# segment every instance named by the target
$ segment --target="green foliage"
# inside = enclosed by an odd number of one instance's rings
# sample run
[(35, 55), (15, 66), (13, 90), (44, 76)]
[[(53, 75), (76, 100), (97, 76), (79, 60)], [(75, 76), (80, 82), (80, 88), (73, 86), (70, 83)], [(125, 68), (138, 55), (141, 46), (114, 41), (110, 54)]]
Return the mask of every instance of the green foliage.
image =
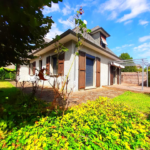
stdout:
[(59, 42), (60, 40), (60, 36), (58, 35), (56, 35), (55, 38), (52, 39), (55, 41), (55, 51), (54, 51), (57, 55), (57, 57), (61, 54), (68, 51), (69, 49), (64, 46), (65, 45)]
[(128, 53), (122, 53), (119, 57), (124, 60), (133, 59)]
[(123, 94), (118, 96), (113, 99), (115, 102), (120, 102), (125, 104), (133, 108), (134, 108), (139, 111), (146, 112), (146, 113), (150, 112), (150, 94), (137, 93), (126, 91), (128, 92), (124, 92)]
[[(137, 72), (138, 70), (136, 66), (127, 66), (123, 69), (120, 70), (123, 72)], [(133, 59), (128, 53), (122, 53), (119, 57), (124, 60)]]
[[(0, 68), (0, 80), (10, 79), (13, 80), (15, 79), (16, 75), (15, 69), (5, 69), (4, 71), (4, 68)], [(7, 71), (6, 72), (6, 70), (7, 70)], [(9, 71), (10, 71), (10, 72), (9, 73)]]
[(43, 6), (46, 6), (51, 7), (51, 2), (57, 3), (63, 0), (32, 0), (34, 1), (28, 0), (21, 0), (19, 3), (18, 0), (1, 0), (0, 3), (0, 32), (0, 50), (1, 48), (0, 55), (0, 67), (3, 66), (11, 64), (9, 63), (18, 64), (26, 64), (28, 63), (27, 58), (33, 58), (33, 56), (28, 54), (30, 53), (35, 49), (42, 48), (46, 46), (45, 42), (43, 38), (44, 37), (46, 33), (48, 33), (51, 28), (53, 22), (52, 17), (46, 16), (45, 18), (42, 12)]
[[(63, 117), (59, 115), (59, 111), (53, 111), (48, 115), (46, 116), (38, 114), (39, 118), (34, 115), (24, 117), (19, 120), (18, 117), (14, 117), (14, 114), (7, 114), (6, 118), (2, 115), (0, 122), (0, 149), (4, 150), (7, 149), (24, 149), (28, 150), (41, 149), (47, 150), (52, 149), (52, 150), (63, 149), (100, 149), (98, 150), (107, 149), (116, 150), (125, 149), (129, 149), (135, 150), (138, 148), (143, 148), (148, 149), (150, 146), (150, 139), (148, 138), (150, 135), (150, 123), (144, 118), (142, 113), (138, 113), (128, 108), (126, 105), (118, 104), (107, 98), (100, 97), (94, 101), (89, 101), (85, 104), (80, 105), (73, 107), (67, 111)], [(29, 104), (24, 105), (21, 100), (21, 105), (18, 106), (24, 110), (28, 111), (29, 107), (28, 108)], [(37, 103), (34, 103), (34, 107), (31, 106), (31, 108), (37, 107)]]

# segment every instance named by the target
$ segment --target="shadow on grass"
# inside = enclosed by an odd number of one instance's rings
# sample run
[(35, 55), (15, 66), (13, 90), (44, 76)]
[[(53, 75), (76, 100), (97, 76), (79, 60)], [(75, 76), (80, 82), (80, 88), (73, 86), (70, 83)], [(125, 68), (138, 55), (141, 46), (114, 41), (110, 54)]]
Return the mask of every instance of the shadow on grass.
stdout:
[(146, 118), (149, 122), (150, 120), (150, 107), (148, 107), (149, 111), (145, 113), (147, 117)]
[[(43, 117), (48, 116), (53, 118), (54, 117), (62, 116), (62, 111), (59, 110), (55, 111), (50, 109), (51, 103), (47, 103), (42, 100), (36, 98), (31, 96), (31, 94), (25, 94), (19, 90), (15, 87), (10, 87), (12, 88), (1, 88), (0, 90), (3, 92), (0, 92), (0, 128), (3, 128), (1, 129), (11, 131), (13, 128), (18, 129), (27, 125), (34, 125), (36, 121), (39, 121), (41, 117)], [(4, 122), (6, 126), (1, 125), (1, 122)], [(70, 113), (70, 111), (66, 111), (66, 113)]]

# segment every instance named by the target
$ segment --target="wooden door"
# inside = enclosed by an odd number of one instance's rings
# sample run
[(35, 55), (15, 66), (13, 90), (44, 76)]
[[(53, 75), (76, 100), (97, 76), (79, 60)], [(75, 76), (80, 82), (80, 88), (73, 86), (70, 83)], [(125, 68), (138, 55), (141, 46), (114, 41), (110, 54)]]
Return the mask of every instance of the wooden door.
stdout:
[(34, 76), (35, 74), (36, 66), (36, 62), (33, 62), (32, 66), (33, 65), (32, 69), (33, 67), (32, 71)]
[(100, 87), (100, 58), (97, 57), (96, 60), (96, 87)]
[(78, 83), (79, 82), (78, 84), (80, 85), (78, 85), (79, 89), (85, 89), (85, 79), (86, 65), (86, 53), (85, 53), (81, 51), (79, 51), (79, 77), (78, 75), (79, 79)]
[(65, 53), (63, 53), (63, 54), (59, 56), (58, 65), (58, 75), (59, 75), (63, 76), (64, 74), (64, 61)]
[(46, 59), (46, 74), (49, 75), (50, 75), (50, 57), (49, 55)]

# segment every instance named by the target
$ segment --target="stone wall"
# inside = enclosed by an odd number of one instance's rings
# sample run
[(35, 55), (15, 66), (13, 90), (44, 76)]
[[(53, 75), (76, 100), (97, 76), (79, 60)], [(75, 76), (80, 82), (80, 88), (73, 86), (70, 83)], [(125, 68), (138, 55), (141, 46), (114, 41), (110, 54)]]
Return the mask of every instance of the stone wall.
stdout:
[[(121, 72), (121, 83), (133, 84), (138, 85), (142, 85), (142, 72)], [(147, 74), (148, 73), (144, 72), (144, 83), (145, 87), (147, 83)]]

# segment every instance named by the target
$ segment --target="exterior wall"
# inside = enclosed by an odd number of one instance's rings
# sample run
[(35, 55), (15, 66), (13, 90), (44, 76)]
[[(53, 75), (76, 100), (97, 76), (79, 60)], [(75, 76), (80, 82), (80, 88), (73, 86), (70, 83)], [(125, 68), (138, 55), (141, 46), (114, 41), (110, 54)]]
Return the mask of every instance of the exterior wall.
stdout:
[[(61, 86), (61, 81), (63, 81), (68, 72), (70, 67), (73, 60), (74, 55), (73, 54), (72, 41), (69, 41), (71, 42), (65, 44), (65, 45), (69, 50), (69, 51), (65, 53), (64, 64), (64, 76), (62, 76), (58, 78), (58, 82), (60, 83), (60, 88)], [(55, 50), (51, 51), (43, 55), (41, 55), (42, 64), (42, 68), (46, 68), (46, 59), (49, 55), (50, 57), (50, 71), (51, 75), (53, 71), (52, 64), (52, 56), (55, 55), (54, 51)], [(21, 66), (20, 71), (20, 76), (22, 80), (29, 79), (30, 79), (31, 76), (32, 78), (31, 68), (30, 71), (30, 76), (29, 73), (29, 66)], [(45, 76), (46, 79), (48, 79), (48, 81), (43, 81), (40, 82), (39, 85), (43, 85), (43, 82), (44, 82), (44, 85), (50, 87), (50, 83), (53, 84), (54, 80), (54, 78), (49, 76)], [(71, 69), (69, 76), (68, 90), (69, 89), (73, 87), (73, 69)], [(34, 63), (32, 62), (36, 61), (36, 69), (39, 69), (39, 62), (40, 58), (38, 56), (38, 58), (31, 60), (30, 63)], [(35, 71), (35, 74), (39, 72), (37, 71)], [(46, 73), (45, 71), (44, 73)]]
[[(78, 91), (78, 82), (79, 78), (78, 74), (79, 64), (79, 58), (77, 55), (74, 62), (73, 62), (74, 58), (74, 55), (77, 50), (76, 49), (74, 40), (69, 42), (64, 45), (69, 49), (69, 51), (65, 53), (64, 70), (64, 75), (63, 77), (59, 77), (58, 80), (60, 83), (60, 88), (61, 86), (61, 81), (63, 81), (65, 76), (66, 76), (70, 68), (72, 63), (74, 63), (73, 64), (69, 74), (68, 90), (72, 88), (73, 88), (73, 91)], [(109, 69), (110, 71), (110, 67), (109, 65), (110, 61), (114, 61), (113, 60), (103, 55), (98, 53), (87, 47), (83, 46), (82, 45), (81, 51), (93, 56), (98, 57), (101, 59), (100, 72), (101, 70), (100, 77), (100, 87), (104, 86), (105, 85), (110, 85), (110, 74)], [(52, 64), (52, 56), (55, 54), (54, 51), (51, 51), (41, 56), (42, 62), (42, 68), (46, 68), (46, 57), (51, 56), (50, 59), (50, 73), (54, 72), (53, 71)], [(29, 66), (24, 67), (22, 66), (21, 65), (20, 75), (22, 79), (22, 81), (25, 75), (27, 76), (26, 79), (28, 79), (32, 76), (30, 75), (29, 77)], [(54, 81), (54, 79), (53, 77), (45, 76), (46, 79), (48, 79), (48, 81), (44, 81), (44, 85), (50, 87), (49, 81), (52, 85)], [(96, 87), (96, 61), (94, 61), (94, 86), (92, 87)], [(35, 60), (36, 62), (36, 68), (39, 69), (39, 58), (37, 58), (30, 61), (30, 63), (33, 63)], [(38, 84), (43, 85), (43, 81), (42, 81)], [(38, 73), (36, 70), (35, 73)], [(31, 70), (30, 72), (31, 73)]]
[(100, 32), (98, 32), (92, 35), (92, 37), (96, 40), (94, 41), (98, 41), (96, 42), (100, 44)]
[(29, 67), (25, 65), (21, 65), (19, 74), (20, 78), (20, 81), (29, 81), (30, 78), (29, 73)]
[[(94, 51), (88, 48), (89, 47), (82, 46), (81, 52), (82, 51), (88, 54), (93, 56), (98, 57), (101, 59), (101, 64), (100, 69), (101, 73), (100, 76), (101, 74), (100, 81), (100, 87), (104, 86), (105, 85), (109, 85), (110, 83), (110, 78), (109, 69), (110, 71), (109, 66), (109, 62), (113, 60), (109, 58)], [(74, 80), (75, 86), (74, 90), (77, 91), (78, 89), (78, 83), (79, 77), (78, 77), (79, 61), (79, 57), (76, 57), (74, 67), (75, 68), (74, 71), (75, 69), (74, 76)], [(94, 62), (94, 85), (96, 88), (96, 62)], [(73, 47), (75, 47), (75, 43), (73, 43)]]

